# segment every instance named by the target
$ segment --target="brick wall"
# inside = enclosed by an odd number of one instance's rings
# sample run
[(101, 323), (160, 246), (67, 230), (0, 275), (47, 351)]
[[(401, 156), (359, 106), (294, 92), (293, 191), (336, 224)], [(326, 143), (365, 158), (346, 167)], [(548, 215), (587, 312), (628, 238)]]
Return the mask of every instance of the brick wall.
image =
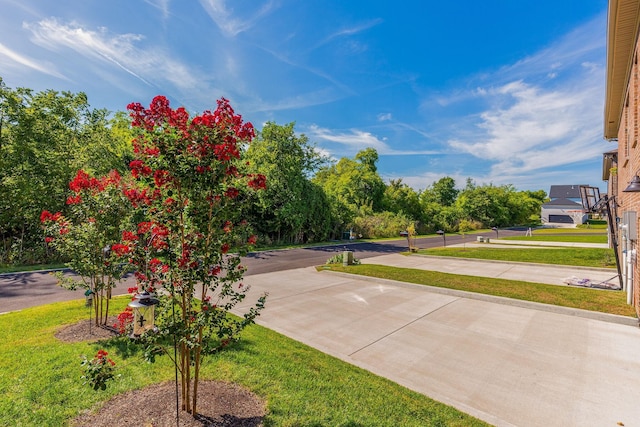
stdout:
[[(640, 217), (640, 193), (624, 193), (623, 191), (636, 173), (640, 173), (640, 143), (639, 139), (640, 121), (640, 108), (639, 73), (637, 57), (640, 44), (640, 39), (637, 45), (627, 90), (624, 109), (622, 113), (618, 137), (618, 189), (617, 193), (619, 206), (617, 214), (621, 216), (624, 211), (636, 211)], [(636, 311), (640, 316), (640, 272), (638, 268), (637, 256), (633, 266), (634, 281), (633, 302)], [(640, 241), (636, 240), (633, 249), (638, 250)], [(640, 224), (636, 224), (640, 230)]]

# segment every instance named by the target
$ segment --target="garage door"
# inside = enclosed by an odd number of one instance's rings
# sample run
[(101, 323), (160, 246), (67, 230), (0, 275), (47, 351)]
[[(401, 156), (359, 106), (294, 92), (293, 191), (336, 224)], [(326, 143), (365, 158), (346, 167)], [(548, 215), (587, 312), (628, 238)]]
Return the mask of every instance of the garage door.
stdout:
[(566, 215), (549, 215), (549, 222), (554, 223), (560, 223), (573, 224), (573, 220), (570, 216)]

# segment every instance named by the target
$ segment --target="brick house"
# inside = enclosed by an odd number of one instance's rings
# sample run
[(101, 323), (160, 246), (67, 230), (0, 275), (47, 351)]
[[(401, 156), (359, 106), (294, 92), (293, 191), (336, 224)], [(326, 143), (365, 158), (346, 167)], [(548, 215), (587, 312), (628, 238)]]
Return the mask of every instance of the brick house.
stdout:
[(608, 183), (608, 193), (614, 197), (618, 218), (612, 219), (619, 222), (620, 238), (619, 250), (628, 303), (635, 305), (636, 313), (640, 314), (640, 275), (636, 253), (639, 241), (638, 213), (640, 212), (640, 192), (624, 191), (640, 171), (640, 92), (638, 60), (639, 49), (640, 9), (640, 0), (609, 0), (607, 43), (606, 87), (604, 117), (604, 138), (617, 144), (617, 150), (604, 154), (603, 167), (603, 176)]

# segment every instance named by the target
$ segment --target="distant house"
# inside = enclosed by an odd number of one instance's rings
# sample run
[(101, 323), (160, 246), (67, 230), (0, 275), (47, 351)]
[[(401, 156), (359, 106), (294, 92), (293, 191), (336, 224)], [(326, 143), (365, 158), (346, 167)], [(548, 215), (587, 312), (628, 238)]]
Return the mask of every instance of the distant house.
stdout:
[(580, 190), (581, 185), (551, 185), (549, 195), (550, 201), (542, 205), (541, 210), (541, 219), (544, 224), (583, 224), (589, 218), (582, 205)]

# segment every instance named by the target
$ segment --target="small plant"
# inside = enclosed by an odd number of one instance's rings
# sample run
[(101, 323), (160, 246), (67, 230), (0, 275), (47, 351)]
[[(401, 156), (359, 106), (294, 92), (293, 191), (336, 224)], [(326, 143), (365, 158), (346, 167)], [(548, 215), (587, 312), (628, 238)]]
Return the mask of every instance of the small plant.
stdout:
[(108, 353), (101, 348), (92, 359), (88, 359), (86, 356), (82, 356), (82, 360), (81, 364), (84, 368), (85, 373), (82, 377), (86, 384), (88, 384), (95, 390), (105, 390), (107, 382), (115, 378), (115, 364), (112, 359), (107, 357)]
[[(343, 262), (343, 254), (342, 252), (333, 256), (327, 260), (325, 264), (327, 265), (332, 264), (342, 264)], [(353, 258), (353, 265), (358, 265), (361, 263), (359, 259)]]

